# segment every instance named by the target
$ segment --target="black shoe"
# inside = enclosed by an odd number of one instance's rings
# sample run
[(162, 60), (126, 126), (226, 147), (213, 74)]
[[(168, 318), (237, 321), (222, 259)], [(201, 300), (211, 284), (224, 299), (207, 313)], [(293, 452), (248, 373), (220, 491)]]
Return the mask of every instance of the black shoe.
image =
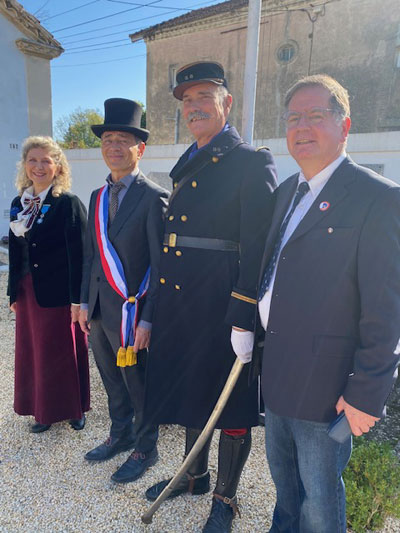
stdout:
[(85, 459), (89, 461), (105, 461), (110, 459), (121, 452), (129, 450), (133, 448), (136, 442), (132, 439), (128, 440), (125, 438), (120, 438), (109, 436), (105, 442), (85, 454)]
[(230, 533), (231, 531), (233, 519), (238, 511), (236, 502), (236, 498), (228, 499), (230, 498), (224, 498), (218, 495), (214, 494), (212, 505), (209, 517), (201, 533)]
[(71, 419), (69, 422), (70, 426), (75, 430), (82, 430), (85, 426), (86, 418), (84, 413), (82, 416), (82, 418), (78, 419)]
[[(210, 475), (208, 471), (206, 473), (199, 476), (191, 476), (190, 474), (186, 474), (180, 481), (177, 486), (170, 494), (167, 499), (171, 499), (188, 492), (194, 495), (199, 495), (207, 493), (210, 489)], [(172, 479), (168, 479), (160, 482), (148, 489), (145, 494), (147, 499), (151, 501), (155, 501), (170, 481)]]
[(39, 433), (47, 431), (51, 426), (51, 425), (42, 424), (38, 422), (31, 426), (31, 430), (29, 430), (33, 433)]
[(158, 459), (158, 454), (156, 446), (151, 452), (143, 453), (136, 451), (133, 452), (126, 461), (111, 477), (112, 480), (117, 483), (126, 483), (134, 481), (143, 475), (145, 471), (156, 463)]

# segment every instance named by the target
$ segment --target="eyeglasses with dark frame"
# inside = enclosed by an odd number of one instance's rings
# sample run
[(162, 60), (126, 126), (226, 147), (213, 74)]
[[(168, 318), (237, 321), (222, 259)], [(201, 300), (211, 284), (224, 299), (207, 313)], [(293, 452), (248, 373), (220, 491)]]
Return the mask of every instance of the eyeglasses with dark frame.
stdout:
[(298, 126), (302, 117), (306, 117), (305, 118), (308, 124), (313, 125), (317, 125), (323, 122), (326, 118), (329, 113), (337, 113), (337, 110), (328, 108), (313, 107), (315, 108), (301, 112), (287, 111), (281, 116), (287, 129), (290, 129)]

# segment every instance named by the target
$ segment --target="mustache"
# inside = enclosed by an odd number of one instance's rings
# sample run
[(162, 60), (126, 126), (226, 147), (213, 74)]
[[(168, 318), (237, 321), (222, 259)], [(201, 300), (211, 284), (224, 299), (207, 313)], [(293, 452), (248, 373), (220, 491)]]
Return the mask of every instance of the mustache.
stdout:
[(186, 122), (189, 123), (191, 120), (196, 119), (206, 119), (210, 118), (211, 115), (207, 113), (200, 110), (191, 112), (188, 114)]

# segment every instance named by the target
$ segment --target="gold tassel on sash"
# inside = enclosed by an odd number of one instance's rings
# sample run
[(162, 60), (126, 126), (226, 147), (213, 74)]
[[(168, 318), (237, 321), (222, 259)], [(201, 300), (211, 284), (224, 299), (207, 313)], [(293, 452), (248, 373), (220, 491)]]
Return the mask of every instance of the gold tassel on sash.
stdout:
[(137, 364), (137, 353), (134, 351), (133, 346), (128, 346), (126, 352), (126, 366), (133, 366)]
[(121, 346), (118, 350), (117, 355), (117, 366), (122, 367), (126, 367), (127, 363), (127, 349)]

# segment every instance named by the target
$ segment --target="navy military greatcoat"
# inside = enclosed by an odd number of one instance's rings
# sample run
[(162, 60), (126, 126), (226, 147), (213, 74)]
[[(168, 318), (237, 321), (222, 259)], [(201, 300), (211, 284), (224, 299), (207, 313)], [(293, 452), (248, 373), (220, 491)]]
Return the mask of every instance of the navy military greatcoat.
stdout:
[[(243, 142), (235, 128), (229, 127), (190, 158), (192, 146), (185, 152), (171, 172), (175, 192), (172, 196), (165, 224), (165, 234), (159, 272), (159, 291), (154, 318), (147, 372), (146, 401), (147, 416), (159, 423), (175, 423), (194, 428), (203, 428), (221, 392), (236, 357), (229, 342), (232, 325), (253, 331), (255, 311), (257, 278), (273, 207), (273, 191), (276, 186), (276, 171), (272, 155), (267, 149), (257, 150)], [(249, 388), (247, 364), (217, 425), (222, 428), (238, 428), (249, 427), (258, 423), (258, 389), (256, 381)]]

